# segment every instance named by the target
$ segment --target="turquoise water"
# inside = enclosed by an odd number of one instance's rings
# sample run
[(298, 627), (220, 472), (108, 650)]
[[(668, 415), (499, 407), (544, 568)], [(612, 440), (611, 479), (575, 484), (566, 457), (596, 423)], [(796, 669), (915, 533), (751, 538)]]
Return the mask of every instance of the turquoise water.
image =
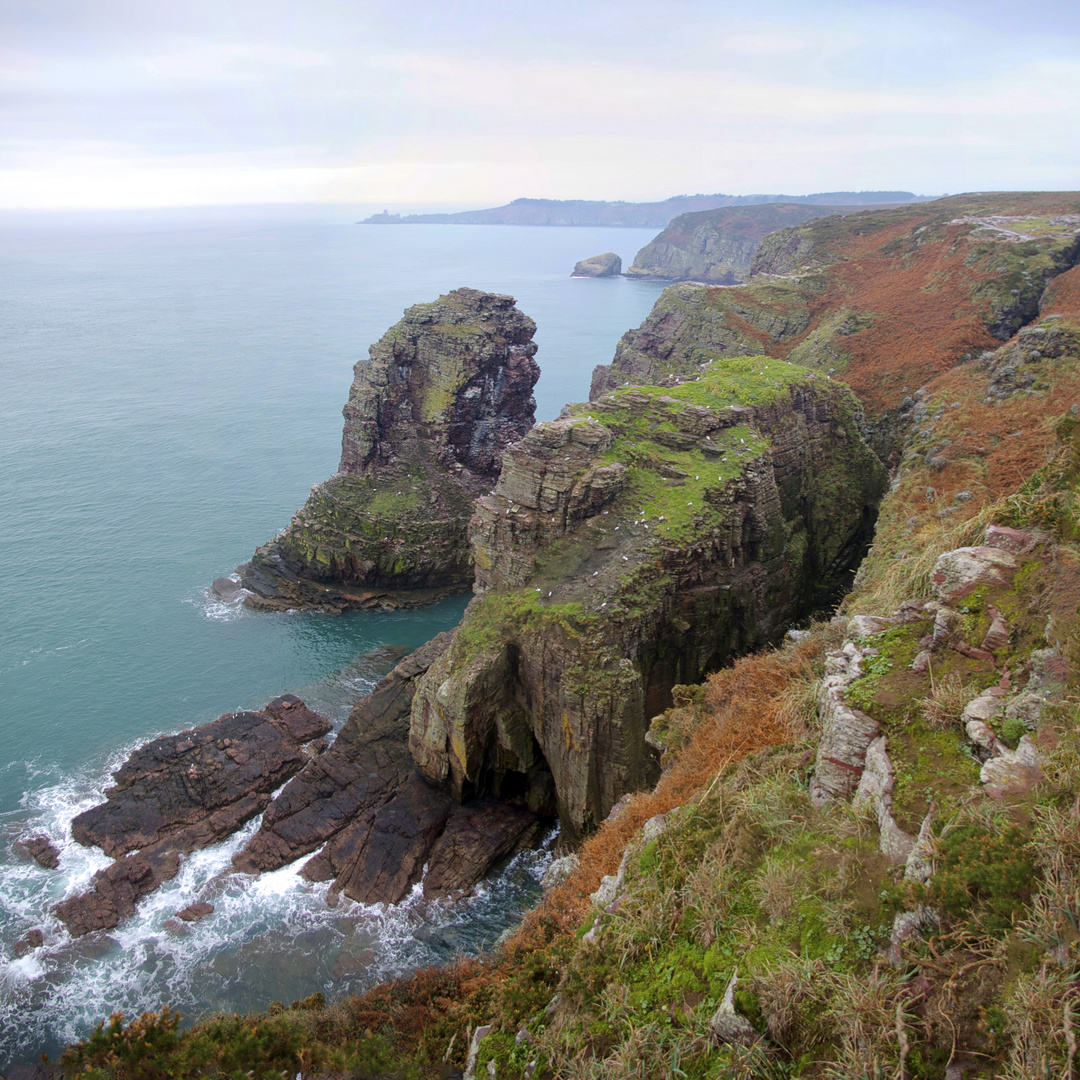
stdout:
[[(222, 885), (214, 918), (178, 933), (161, 927), (179, 899), (203, 887), (225, 866), (239, 839), (191, 858), (178, 878), (116, 932), (71, 943), (46, 912), (57, 899), (81, 889), (104, 858), (70, 844), (64, 830), (72, 813), (99, 800), (111, 767), (141, 741), (292, 690), (340, 720), (390, 664), (384, 646), (410, 649), (458, 620), (464, 597), (421, 611), (330, 616), (257, 613), (208, 601), (204, 588), (282, 527), (315, 483), (335, 471), (351, 366), (406, 307), (463, 284), (512, 294), (539, 326), (538, 418), (552, 418), (565, 401), (585, 398), (593, 364), (609, 361), (618, 337), (646, 315), (660, 288), (652, 283), (569, 279), (575, 260), (612, 249), (629, 261), (651, 231), (431, 226), (359, 227), (365, 208), (323, 207), (0, 216), (0, 549), (4, 554), (0, 606), (0, 1069), (79, 1036), (93, 1020), (119, 1006), (131, 1013), (169, 1001), (191, 1016), (209, 1008), (253, 1008), (320, 989), (338, 994), (461, 948), (482, 948), (534, 894), (544, 855), (520, 859), (472, 904), (454, 911), (326, 909), (321, 889), (301, 885), (290, 867), (253, 884)], [(14, 838), (42, 830), (64, 847), (61, 870), (48, 872), (13, 858)], [(44, 928), (49, 946), (24, 960), (12, 961), (11, 943), (34, 926)]]

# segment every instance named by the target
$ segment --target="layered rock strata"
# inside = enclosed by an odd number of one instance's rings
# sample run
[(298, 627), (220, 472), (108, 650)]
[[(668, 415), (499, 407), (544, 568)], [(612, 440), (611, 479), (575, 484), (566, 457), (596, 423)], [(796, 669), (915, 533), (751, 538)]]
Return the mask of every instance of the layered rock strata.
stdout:
[(305, 746), (331, 730), (326, 718), (310, 710), (294, 695), (283, 695), (270, 702), (263, 711), (228, 714), (211, 723), (152, 741), (139, 749), (113, 775), (116, 785), (105, 792), (107, 801), (80, 814), (72, 820), (72, 837), (85, 846), (96, 846), (118, 860), (95, 876), (92, 890), (66, 900), (54, 910), (74, 936), (113, 926), (134, 912), (138, 900), (178, 873), (180, 856), (222, 840), (267, 808), (274, 790), (309, 763)]
[(499, 473), (502, 451), (532, 426), (536, 409), (532, 391), (540, 371), (535, 361), (534, 322), (517, 309), (513, 298), (461, 287), (431, 303), (416, 305), (370, 349), (370, 358), (357, 364), (345, 416), (339, 472), (316, 488), (288, 526), (239, 570), (249, 606), (282, 609), (312, 607), (335, 612), (351, 608), (426, 603), (447, 592), (467, 589), (473, 575), (466, 533), (473, 498), (491, 488)]
[(851, 208), (813, 206), (802, 204), (773, 203), (753, 206), (735, 206), (682, 214), (674, 218), (662, 232), (636, 254), (633, 265), (627, 270), (627, 277), (687, 280), (724, 285), (740, 284), (748, 277), (754, 256), (763, 238), (774, 231), (798, 225), (812, 218), (838, 213)]
[(443, 896), (471, 888), (498, 860), (535, 841), (542, 826), (542, 818), (524, 807), (491, 802), (459, 807), (447, 792), (428, 783), (418, 774), (408, 750), (409, 715), (417, 681), (449, 647), (452, 635), (443, 633), (400, 662), (353, 711), (331, 747), (291, 780), (268, 808), (257, 833), (233, 859), (237, 869), (248, 873), (276, 869), (316, 851), (300, 872), (312, 881), (334, 881), (331, 896), (341, 893), (364, 903), (399, 902), (423, 878), (425, 896)]
[(600, 822), (623, 793), (644, 786), (655, 776), (657, 761), (644, 740), (649, 718), (669, 706), (672, 685), (696, 680), (733, 655), (769, 641), (844, 583), (868, 539), (884, 483), (884, 469), (859, 435), (858, 410), (851, 394), (812, 372), (759, 356), (710, 364), (696, 381), (672, 389), (634, 387), (568, 410), (562, 419), (539, 425), (505, 454), (503, 471), (494, 494), (480, 498), (469, 530), (476, 559), (476, 597), (449, 649), (419, 681), (411, 711), (410, 748), (423, 773), (461, 798), (514, 795), (537, 807), (555, 799), (564, 830), (573, 835)]

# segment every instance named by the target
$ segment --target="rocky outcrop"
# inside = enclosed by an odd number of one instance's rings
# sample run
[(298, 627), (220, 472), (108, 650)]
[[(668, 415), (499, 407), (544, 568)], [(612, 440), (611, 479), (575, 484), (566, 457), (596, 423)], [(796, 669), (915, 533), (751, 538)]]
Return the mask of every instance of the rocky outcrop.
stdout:
[(31, 858), (44, 868), (49, 869), (56, 869), (59, 864), (59, 851), (46, 836), (38, 836), (16, 841), (14, 846), (17, 853), (27, 858)]
[(738, 284), (746, 280), (756, 251), (763, 238), (774, 231), (798, 225), (812, 218), (839, 213), (842, 208), (781, 203), (749, 206), (735, 206), (679, 215), (655, 238), (638, 252), (626, 276), (678, 281), (687, 280), (724, 285)]
[(238, 870), (252, 873), (276, 869), (316, 851), (300, 872), (311, 881), (332, 881), (331, 898), (341, 893), (362, 903), (397, 903), (421, 880), (428, 898), (463, 892), (475, 885), (499, 859), (535, 841), (542, 823), (538, 816), (523, 807), (492, 801), (459, 807), (446, 791), (427, 783), (417, 772), (408, 750), (409, 715), (417, 681), (448, 649), (452, 635), (443, 633), (400, 662), (353, 711), (332, 746), (292, 779), (267, 809), (258, 831), (232, 861)]
[(291, 780), (269, 806), (256, 833), (232, 860), (239, 871), (258, 872), (276, 869), (318, 849), (345, 828), (369, 818), (395, 795), (414, 769), (407, 750), (408, 718), (417, 680), (448, 647), (451, 635), (443, 633), (398, 663), (354, 709), (331, 746)]
[(419, 681), (411, 712), (410, 747), (424, 775), (462, 797), (519, 795), (534, 809), (556, 802), (563, 829), (572, 835), (601, 821), (622, 794), (646, 785), (656, 774), (655, 756), (644, 740), (649, 718), (669, 706), (672, 684), (691, 682), (736, 653), (779, 637), (789, 622), (839, 586), (865, 544), (884, 483), (883, 469), (858, 435), (858, 412), (848, 392), (807, 371), (759, 357), (713, 363), (696, 380), (666, 393), (658, 388), (624, 390), (537, 427), (507, 452), (497, 490), (478, 501), (470, 532), (476, 559), (478, 592), (450, 648)]
[[(907, 424), (898, 414), (916, 391), (939, 374), (996, 346), (1037, 314), (1052, 281), (1080, 259), (1080, 201), (1076, 192), (959, 196), (911, 206), (823, 217), (773, 232), (760, 241), (746, 286), (727, 288), (681, 285), (666, 291), (642, 327), (624, 336), (612, 364), (596, 368), (592, 398), (622, 385), (690, 378), (708, 358), (758, 352), (816, 367), (852, 386), (879, 431), (874, 444), (884, 456), (893, 454)], [(1065, 336), (1045, 327), (1016, 350), (1021, 362), (1001, 362), (1000, 393), (1031, 383), (1028, 356), (1065, 348)]]
[(212, 723), (155, 740), (138, 749), (113, 776), (117, 784), (105, 792), (107, 801), (78, 815), (72, 822), (72, 835), (80, 844), (99, 846), (117, 861), (94, 876), (91, 890), (63, 901), (53, 910), (74, 937), (114, 926), (133, 913), (138, 901), (178, 873), (181, 855), (223, 840), (266, 808), (272, 792), (310, 760), (303, 746), (329, 731), (331, 724), (293, 695), (283, 695), (270, 702), (263, 711), (229, 714)]
[(115, 858), (167, 839), (176, 850), (191, 851), (222, 839), (263, 810), (272, 792), (309, 762), (302, 745), (327, 733), (332, 728), (326, 718), (309, 710), (295, 695), (284, 695), (269, 702), (264, 711), (227, 714), (212, 723), (154, 740), (133, 753), (113, 776), (117, 784), (105, 792), (107, 801), (80, 814), (72, 820), (72, 835), (80, 844), (97, 846)]
[[(626, 385), (674, 385), (697, 376), (703, 365), (717, 358), (768, 352), (779, 343), (801, 334), (810, 324), (811, 316), (806, 296), (795, 286), (782, 282), (746, 289), (721, 289), (694, 283), (684, 283), (666, 288), (641, 326), (624, 334), (617, 346), (612, 364), (595, 367), (589, 396), (592, 401)], [(768, 292), (768, 306), (759, 302)]]
[(620, 275), (622, 271), (622, 262), (620, 257), (611, 251), (580, 261), (575, 264), (572, 276), (579, 277), (611, 277)]
[(503, 449), (533, 426), (535, 407), (532, 390), (540, 372), (533, 358), (535, 324), (516, 308), (513, 298), (462, 287), (432, 303), (416, 305), (370, 349), (370, 359), (358, 363), (345, 414), (340, 472), (316, 488), (285, 530), (263, 547), (239, 570), (250, 606), (281, 609), (312, 607), (327, 610), (426, 603), (449, 591), (462, 591), (471, 583), (471, 560), (465, 534), (473, 497), (490, 489), (498, 475)]

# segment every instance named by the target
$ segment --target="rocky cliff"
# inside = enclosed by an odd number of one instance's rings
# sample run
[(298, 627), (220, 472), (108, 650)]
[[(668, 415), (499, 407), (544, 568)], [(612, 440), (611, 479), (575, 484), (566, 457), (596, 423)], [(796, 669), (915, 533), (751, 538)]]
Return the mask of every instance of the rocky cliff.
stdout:
[[(870, 549), (839, 612), (672, 693), (672, 707), (651, 719), (645, 739), (660, 756), (657, 785), (617, 800), (593, 836), (551, 868), (543, 901), (494, 955), (411, 976), (314, 1014), (307, 1003), (245, 1020), (215, 1017), (178, 1036), (176, 1058), (225, 1045), (224, 1029), (297, 1038), (308, 1060), (328, 1069), (352, 1052), (361, 1071), (437, 1076), (444, 1067), (511, 1080), (653, 1076), (1018, 1080), (1075, 1075), (1078, 1053), (1080, 806), (1080, 265), (1068, 270), (1078, 196), (1052, 193), (959, 200), (947, 221), (884, 215), (826, 237), (813, 222), (778, 240), (771, 267), (796, 275), (715, 292), (739, 304), (713, 309), (710, 290), (667, 290), (639, 354), (669, 385), (623, 388), (536, 430), (511, 450), (496, 495), (483, 500), (471, 528), (482, 587), (440, 671), (434, 662), (416, 688), (410, 722), (417, 755), (462, 787), (502, 784), (541, 798), (566, 746), (612, 748), (596, 769), (630, 770), (619, 723), (636, 735), (653, 624), (666, 656), (694, 671), (687, 635), (706, 653), (716, 592), (738, 593), (753, 562), (782, 570), (835, 507), (833, 549), (860, 498), (814, 489), (848, 453), (866, 454), (846, 420), (824, 424), (831, 402), (850, 400), (829, 378), (760, 356), (744, 370), (710, 358), (728, 334), (766, 334), (777, 353), (789, 344), (783, 320), (806, 318), (791, 335), (817, 365), (846, 366), (876, 421), (892, 409), (893, 467)], [(139, 1021), (81, 1045), (71, 1063), (117, 1074), (143, 1059), (147, 1026)], [(811, 505), (824, 507), (816, 523), (794, 531), (779, 561), (768, 525), (798, 495), (796, 525)], [(786, 489), (775, 450), (805, 424), (808, 467), (790, 462)], [(892, 371), (931, 373), (894, 409)], [(730, 388), (722, 402), (753, 414), (715, 425), (714, 377)], [(722, 543), (737, 560), (723, 580), (711, 552)], [(753, 593), (737, 598), (749, 626), (758, 625)], [(777, 494), (755, 502), (750, 481), (764, 492), (771, 472)], [(296, 1042), (273, 1065), (293, 1068)], [(780, 433), (765, 432), (770, 408)], [(549, 718), (534, 733), (528, 715)]]
[(644, 739), (649, 719), (670, 704), (672, 685), (695, 680), (732, 656), (776, 638), (786, 626), (842, 587), (870, 534), (885, 474), (860, 435), (858, 408), (849, 393), (815, 373), (758, 356), (709, 364), (696, 380), (668, 392), (658, 388), (623, 389), (535, 429), (508, 450), (495, 493), (479, 498), (470, 527), (478, 592), (449, 651), (419, 681), (411, 712), (410, 749), (426, 776), (464, 798), (487, 794), (523, 796), (532, 806), (551, 805), (553, 792), (564, 831), (575, 834), (598, 824), (621, 796), (656, 777), (656, 756)]
[(683, 284), (667, 289), (642, 327), (623, 336), (611, 365), (599, 367), (594, 374), (593, 398), (625, 384), (691, 377), (711, 356), (761, 352), (817, 368), (850, 384), (882, 433), (875, 445), (884, 455), (895, 451), (898, 431), (893, 415), (917, 389), (949, 368), (1000, 344), (1035, 315), (1046, 283), (1080, 259), (1080, 194), (1065, 192), (960, 196), (912, 206), (821, 218), (770, 235), (762, 244), (753, 264), (751, 284), (729, 290)]
[(746, 280), (759, 245), (765, 236), (777, 230), (799, 225), (812, 218), (843, 212), (851, 208), (814, 206), (803, 204), (775, 203), (751, 206), (735, 206), (684, 214), (675, 217), (661, 233), (637, 253), (632, 266), (626, 272), (628, 277), (688, 280), (724, 285), (739, 284)]
[(516, 308), (513, 298), (461, 287), (431, 303), (416, 305), (370, 349), (369, 360), (358, 362), (346, 407), (339, 472), (316, 488), (288, 526), (239, 570), (251, 606), (277, 608), (314, 607), (336, 612), (352, 607), (430, 602), (441, 591), (468, 588), (473, 574), (465, 531), (475, 497), (492, 486), (499, 473), (502, 450), (532, 427), (536, 405), (531, 393), (540, 372), (535, 360), (535, 323)]

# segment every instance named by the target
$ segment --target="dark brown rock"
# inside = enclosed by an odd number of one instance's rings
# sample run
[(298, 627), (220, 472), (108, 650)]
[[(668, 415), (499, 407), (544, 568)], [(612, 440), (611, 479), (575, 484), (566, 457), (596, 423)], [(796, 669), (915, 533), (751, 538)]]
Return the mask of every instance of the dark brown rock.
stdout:
[(179, 869), (179, 853), (160, 844), (150, 848), (124, 856), (94, 876), (91, 890), (60, 903), (52, 910), (75, 938), (99, 929), (110, 929), (133, 914), (139, 900), (176, 875)]
[(534, 845), (542, 820), (526, 809), (493, 800), (482, 801), (455, 809), (430, 854), (427, 873), (423, 880), (425, 897), (447, 896), (467, 890), (480, 881), (495, 863), (516, 851)]
[(44, 937), (43, 932), (39, 929), (32, 929), (25, 934), (23, 938), (16, 942), (13, 948), (14, 955), (19, 958), (40, 947), (44, 944)]
[(449, 645), (451, 635), (443, 633), (401, 661), (354, 710), (329, 749), (309, 762), (268, 807), (258, 831), (232, 861), (241, 872), (259, 872), (278, 868), (317, 849), (340, 832), (376, 810), (394, 796), (413, 768), (407, 747), (409, 715), (416, 681)]
[(16, 852), (25, 857), (33, 859), (46, 869), (56, 869), (59, 864), (59, 851), (44, 835), (14, 842)]
[(291, 694), (270, 701), (265, 711), (228, 714), (207, 725), (155, 740), (136, 750), (114, 775), (116, 786), (104, 792), (108, 801), (78, 815), (72, 822), (72, 835), (80, 844), (100, 846), (108, 855), (117, 856), (169, 839), (176, 850), (189, 851), (219, 841), (263, 810), (271, 792), (310, 761), (301, 745), (331, 730), (329, 722)]
[(447, 791), (430, 786), (417, 773), (413, 773), (396, 796), (377, 811), (361, 837), (356, 837), (355, 850), (350, 853), (339, 872), (335, 888), (354, 900), (364, 903), (398, 903), (420, 881), (428, 855), (444, 827), (452, 809), (453, 801)]
[(211, 914), (214, 910), (213, 904), (205, 901), (199, 901), (184, 908), (176, 913), (176, 917), (185, 922), (194, 922), (199, 921)]

